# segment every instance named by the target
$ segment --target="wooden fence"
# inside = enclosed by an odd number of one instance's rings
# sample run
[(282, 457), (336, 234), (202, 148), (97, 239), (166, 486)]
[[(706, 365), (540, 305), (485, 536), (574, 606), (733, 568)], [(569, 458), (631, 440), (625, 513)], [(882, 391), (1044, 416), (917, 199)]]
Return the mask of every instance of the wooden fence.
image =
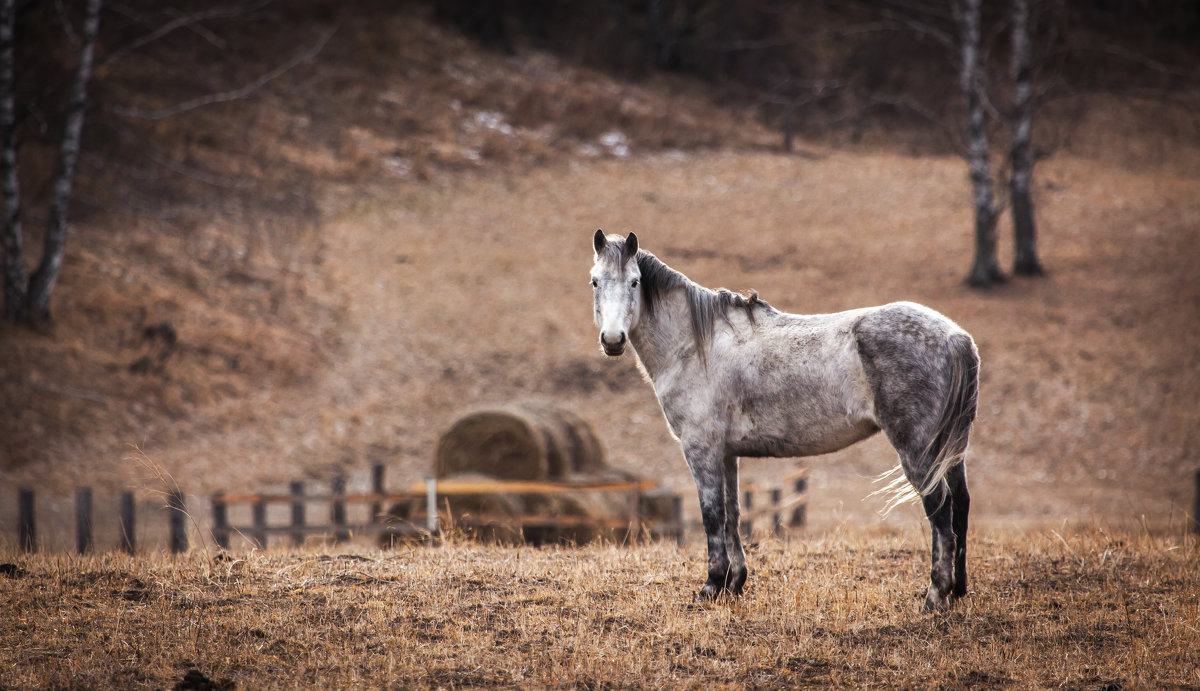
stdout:
[[(679, 517), (681, 500), (675, 496), (676, 517), (669, 521), (649, 521), (641, 514), (644, 501), (659, 491), (653, 483), (645, 481), (595, 482), (540, 482), (506, 481), (470, 482), (428, 479), (397, 491), (385, 491), (382, 467), (376, 466), (372, 474), (372, 492), (346, 493), (344, 477), (336, 477), (330, 482), (330, 493), (308, 493), (303, 482), (292, 482), (287, 494), (234, 494), (219, 492), (212, 495), (213, 535), (218, 547), (229, 548), (231, 535), (240, 534), (259, 546), (266, 546), (270, 535), (286, 535), (293, 544), (302, 544), (309, 535), (331, 536), (335, 541), (346, 541), (353, 535), (417, 536), (438, 534), (449, 519), (458, 527), (501, 525), (517, 528), (552, 527), (559, 528), (587, 525), (603, 528), (623, 528), (656, 535), (681, 535), (683, 524)], [(468, 518), (453, 518), (444, 510), (438, 510), (440, 498), (469, 495), (557, 494), (596, 492), (626, 494), (628, 514), (620, 518), (573, 516), (503, 515), (474, 514)], [(250, 505), (252, 520), (249, 525), (233, 525), (228, 518), (230, 508), (235, 505)], [(387, 515), (385, 507), (401, 503), (419, 503), (422, 507), (402, 520)], [(284, 524), (271, 524), (267, 521), (268, 505), (290, 506), (290, 520)], [(308, 507), (313, 503), (324, 503), (329, 505), (329, 523), (310, 523)], [(367, 505), (367, 521), (347, 522), (348, 506)]]
[[(291, 482), (287, 494), (217, 492), (210, 496), (213, 540), (219, 548), (229, 549), (232, 537), (239, 534), (258, 547), (266, 547), (271, 536), (283, 536), (296, 546), (304, 543), (310, 536), (326, 536), (340, 543), (354, 536), (428, 536), (438, 534), (449, 520), (456, 527), (506, 526), (519, 529), (588, 527), (626, 531), (631, 538), (672, 538), (681, 544), (690, 527), (683, 517), (683, 496), (644, 481), (582, 482), (471, 482), (431, 479), (390, 492), (385, 487), (385, 467), (380, 463), (372, 467), (369, 492), (346, 492), (346, 478), (334, 477), (325, 492), (309, 492), (304, 482)], [(453, 517), (438, 503), (447, 497), (470, 495), (544, 495), (582, 492), (604, 492), (627, 496), (625, 515), (613, 517), (476, 514), (469, 517)], [(805, 525), (808, 468), (798, 466), (771, 483), (744, 483), (742, 490), (742, 533), (750, 539), (756, 526), (767, 526), (779, 536), (787, 529)], [(170, 551), (180, 553), (188, 550), (187, 524), (191, 521), (183, 492), (177, 490), (167, 493), (166, 502)], [(78, 488), (75, 497), (76, 551), (82, 554), (93, 550), (93, 491), (89, 488)], [(24, 551), (36, 551), (38, 543), (35, 521), (35, 494), (31, 489), (18, 490), (18, 547)], [(138, 547), (135, 526), (136, 504), (132, 491), (120, 494), (119, 521), (120, 549), (133, 554)], [(422, 507), (402, 521), (387, 515), (391, 505), (400, 503), (418, 504)], [(661, 502), (664, 498), (670, 502), (670, 515), (651, 517), (645, 509), (649, 501)], [(287, 521), (269, 521), (269, 506), (288, 506)], [(231, 520), (231, 513), (238, 507), (249, 507), (249, 521), (241, 524)], [(328, 521), (314, 519), (312, 505), (328, 505)], [(350, 506), (365, 510), (366, 519), (348, 520)]]
[[(371, 492), (347, 493), (345, 478), (333, 478), (328, 494), (306, 494), (304, 482), (291, 483), (288, 494), (235, 494), (220, 492), (212, 495), (212, 536), (219, 547), (228, 549), (232, 535), (242, 534), (259, 546), (267, 546), (269, 535), (283, 535), (299, 545), (310, 535), (326, 535), (343, 542), (355, 534), (431, 535), (438, 533), (447, 514), (437, 509), (439, 497), (469, 494), (548, 493), (590, 491), (623, 492), (629, 496), (628, 511), (625, 517), (602, 519), (580, 516), (476, 516), (473, 523), (527, 527), (568, 527), (582, 525), (612, 528), (631, 528), (630, 534), (682, 539), (691, 526), (682, 519), (682, 496), (671, 492), (672, 516), (666, 520), (651, 520), (642, 515), (643, 501), (665, 492), (646, 482), (586, 483), (489, 482), (473, 483), (428, 480), (399, 492), (384, 491), (384, 465), (375, 465), (371, 473)], [(749, 539), (764, 521), (777, 536), (806, 522), (808, 468), (799, 466), (770, 484), (747, 483), (742, 486), (742, 535)], [(169, 549), (176, 553), (188, 551), (187, 524), (191, 521), (183, 492), (176, 490), (166, 494)], [(84, 487), (75, 491), (75, 550), (82, 554), (93, 550), (93, 489)], [(21, 551), (32, 552), (38, 548), (34, 490), (18, 489), (17, 544)], [(132, 554), (137, 550), (135, 493), (126, 491), (119, 495), (118, 527), (119, 549)], [(387, 520), (386, 504), (425, 498), (425, 508), (404, 522)], [(1196, 471), (1193, 510), (1188, 519), (1194, 532), (1200, 534), (1200, 470)], [(290, 506), (290, 520), (284, 524), (269, 524), (267, 506), (280, 503)], [(329, 503), (329, 521), (326, 525), (309, 523), (309, 503)], [(250, 505), (252, 518), (248, 525), (234, 525), (229, 518), (229, 507), (239, 504)], [(368, 520), (355, 522), (347, 521), (347, 505), (365, 504)]]
[[(384, 466), (376, 464), (372, 471), (371, 491), (364, 493), (346, 493), (345, 477), (336, 477), (331, 481), (329, 494), (307, 493), (303, 482), (292, 482), (288, 494), (234, 494), (219, 492), (212, 495), (213, 537), (218, 546), (228, 549), (232, 535), (242, 535), (258, 546), (266, 546), (270, 535), (283, 535), (299, 546), (311, 535), (332, 536), (335, 541), (346, 541), (353, 535), (435, 536), (448, 520), (460, 528), (503, 526), (518, 529), (588, 527), (628, 531), (626, 535), (656, 538), (671, 537), (681, 544), (689, 527), (683, 518), (683, 497), (646, 481), (586, 482), (480, 481), (437, 480), (428, 476), (425, 481), (391, 493), (384, 488)], [(521, 515), (473, 513), (470, 517), (453, 517), (438, 505), (441, 497), (492, 495), (550, 495), (584, 492), (626, 494), (626, 515), (619, 517)], [(786, 529), (805, 525), (808, 467), (798, 467), (780, 477), (777, 483), (744, 485), (742, 492), (742, 533), (751, 538), (756, 522), (767, 520), (776, 535), (782, 535)], [(395, 520), (384, 514), (385, 506), (400, 503), (420, 503), (424, 506), (403, 520)], [(666, 496), (671, 504), (670, 518), (650, 517), (644, 509), (648, 502)], [(250, 505), (252, 512), (251, 524), (233, 525), (228, 516), (232, 505)], [(284, 524), (272, 524), (267, 521), (268, 505), (290, 505), (290, 520)], [(318, 502), (329, 504), (329, 523), (310, 523), (308, 505)], [(369, 505), (367, 521), (347, 522), (348, 505)]]
[[(80, 554), (90, 552), (94, 548), (93, 533), (93, 489), (86, 487), (77, 489), (74, 497), (75, 515), (75, 549)], [(18, 506), (17, 529), (19, 550), (26, 552), (36, 552), (38, 547), (36, 516), (36, 497), (33, 489), (18, 489)], [(166, 493), (170, 550), (175, 553), (185, 552), (188, 548), (188, 539), (186, 530), (187, 510), (183, 493), (177, 490)], [(136, 516), (137, 512), (137, 503), (133, 492), (125, 491), (119, 496), (119, 549), (133, 555), (137, 548)]]
[(744, 538), (751, 539), (754, 535), (754, 525), (761, 520), (769, 520), (772, 532), (777, 536), (782, 536), (786, 529), (802, 527), (806, 524), (807, 512), (807, 496), (808, 466), (799, 466), (784, 474), (771, 484), (753, 483), (746, 483), (742, 485), (741, 510), (741, 532)]

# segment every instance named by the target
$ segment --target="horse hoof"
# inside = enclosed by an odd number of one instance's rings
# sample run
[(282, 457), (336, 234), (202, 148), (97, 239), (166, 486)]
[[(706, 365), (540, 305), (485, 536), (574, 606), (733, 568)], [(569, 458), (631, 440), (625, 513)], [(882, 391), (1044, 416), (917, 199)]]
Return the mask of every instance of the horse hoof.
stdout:
[(719, 596), (722, 590), (716, 586), (707, 582), (697, 594), (697, 600), (705, 602), (711, 602), (716, 600)]
[(930, 613), (948, 610), (952, 604), (952, 600), (949, 596), (940, 594), (937, 589), (931, 586), (927, 591), (926, 598), (921, 610), (924, 613)]

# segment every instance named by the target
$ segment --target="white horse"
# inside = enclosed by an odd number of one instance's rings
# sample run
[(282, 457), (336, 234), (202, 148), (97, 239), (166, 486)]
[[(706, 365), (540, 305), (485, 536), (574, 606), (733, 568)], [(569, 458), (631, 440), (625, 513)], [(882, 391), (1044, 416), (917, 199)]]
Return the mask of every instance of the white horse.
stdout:
[(973, 339), (954, 322), (927, 307), (907, 302), (824, 315), (796, 315), (778, 311), (756, 296), (703, 288), (638, 246), (636, 234), (607, 236), (599, 229), (594, 236), (595, 255), (591, 278), (600, 344), (607, 356), (617, 357), (631, 344), (642, 372), (651, 383), (672, 434), (677, 438), (697, 486), (708, 547), (708, 578), (699, 595), (710, 600), (725, 592), (740, 594), (748, 574), (739, 534), (738, 457), (805, 457), (836, 451), (882, 430), (899, 454), (903, 474), (920, 495), (932, 529), (932, 570), (924, 610), (942, 609), (967, 592), (966, 547), (969, 499), (963, 462), (976, 409), (979, 359)]

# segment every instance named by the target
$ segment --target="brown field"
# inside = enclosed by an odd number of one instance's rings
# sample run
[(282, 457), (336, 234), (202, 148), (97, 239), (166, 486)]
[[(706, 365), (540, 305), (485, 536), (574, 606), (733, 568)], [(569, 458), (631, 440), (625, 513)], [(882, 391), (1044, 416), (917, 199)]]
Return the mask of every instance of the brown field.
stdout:
[(362, 552), (259, 553), (217, 560), (199, 550), (185, 557), (41, 556), (23, 559), (20, 573), (2, 575), (6, 612), (0, 631), (0, 687), (168, 688), (195, 668), (221, 688), (767, 688), (884, 686), (910, 688), (1196, 688), (1200, 683), (1200, 557), (1196, 539), (1094, 528), (975, 534), (973, 593), (944, 615), (919, 615), (920, 579), (927, 562), (921, 531), (836, 531), (786, 542), (768, 538), (751, 549), (752, 579), (745, 595), (733, 603), (697, 604), (692, 597), (704, 560), (700, 545), (598, 546), (576, 549), (501, 548), (462, 544)]
[[(777, 152), (778, 135), (687, 79), (660, 76), (631, 84), (536, 51), (491, 55), (419, 14), (346, 15), (323, 53), (247, 99), (124, 131), (95, 114), (96, 144), (81, 159), (81, 189), (50, 329), (0, 329), (0, 562), (0, 683), (0, 687), (171, 687), (190, 667), (237, 687), (681, 687), (876, 686), (1129, 688), (1200, 686), (1200, 545), (1187, 532), (1200, 437), (1200, 95), (1178, 92), (1170, 103), (1079, 92), (1038, 123), (1065, 145), (1037, 168), (1036, 198), (1045, 276), (979, 292), (966, 288), (971, 222), (965, 163), (915, 135), (870, 123)], [(981, 408), (970, 449), (973, 594), (945, 615), (917, 613), (929, 553), (924, 519), (911, 504), (881, 520), (872, 479), (895, 463), (882, 437), (811, 462), (810, 527), (784, 543), (767, 538), (750, 552), (751, 589), (737, 602), (694, 604), (703, 564), (702, 544), (567, 549), (497, 548), (458, 542), (427, 548), (212, 553), (205, 507), (194, 504), (193, 552), (173, 559), (151, 548), (139, 557), (55, 555), (71, 543), (71, 490), (84, 483), (107, 495), (132, 488), (152, 507), (170, 477), (192, 498), (214, 491), (276, 491), (291, 478), (318, 482), (384, 461), (397, 482), (426, 475), (438, 436), (463, 409), (527, 398), (552, 399), (593, 422), (611, 464), (690, 493), (691, 480), (654, 400), (629, 357), (606, 361), (596, 344), (586, 280), (595, 228), (638, 233), (644, 247), (706, 286), (753, 290), (784, 311), (825, 312), (905, 299), (927, 303), (971, 331), (982, 353)], [(43, 554), (16, 554), (14, 492), (36, 487)], [(183, 78), (151, 62), (114, 64), (109, 89)], [(187, 174), (137, 170), (122, 136), (180, 164)], [(130, 367), (162, 352), (145, 328), (170, 322), (180, 340), (159, 366)], [(296, 17), (291, 46), (307, 45), (322, 32)], [(769, 476), (773, 461), (745, 461), (744, 478)], [(612, 131), (624, 133), (630, 152), (603, 143)], [(1001, 219), (1002, 262), (1009, 262), (1007, 217)]]

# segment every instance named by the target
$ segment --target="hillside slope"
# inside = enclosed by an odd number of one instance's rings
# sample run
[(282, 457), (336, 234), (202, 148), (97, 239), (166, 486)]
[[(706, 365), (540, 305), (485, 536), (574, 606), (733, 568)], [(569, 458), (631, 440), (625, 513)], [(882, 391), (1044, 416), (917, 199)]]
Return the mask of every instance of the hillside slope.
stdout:
[[(663, 78), (632, 85), (534, 51), (495, 55), (412, 12), (294, 20), (293, 46), (321, 45), (320, 52), (247, 98), (149, 123), (102, 114), (90, 132), (103, 139), (84, 159), (85, 182), (50, 332), (5, 331), (0, 336), (3, 456), (0, 483), (69, 491), (81, 478), (105, 490), (136, 486), (149, 495), (167, 472), (189, 493), (246, 489), (388, 462), (395, 478), (418, 478), (428, 469), (437, 436), (461, 409), (535, 395), (559, 400), (596, 424), (612, 462), (687, 488), (691, 482), (652, 396), (628, 358), (609, 362), (596, 349), (586, 280), (592, 231), (637, 231), (645, 247), (704, 285), (756, 290), (782, 310), (817, 313), (910, 298), (943, 310), (975, 335), (983, 357), (982, 405), (970, 463), (977, 516), (1008, 522), (1073, 516), (1177, 521), (1188, 498), (1200, 389), (1200, 143), (1191, 117), (1165, 107), (1087, 96), (1069, 147), (1038, 168), (1038, 202), (1047, 279), (1016, 282), (987, 294), (969, 291), (961, 280), (970, 260), (970, 212), (964, 165), (958, 158), (804, 140), (798, 156), (774, 152), (775, 137), (740, 111), (719, 108), (697, 84)], [(895, 456), (878, 438), (814, 464), (813, 518), (819, 523), (868, 518), (879, 505), (859, 502)], [(137, 62), (110, 76), (114, 94), (137, 100), (132, 85), (172, 76)], [(134, 157), (125, 139), (143, 137), (150, 154)], [(771, 472), (769, 461), (747, 461), (746, 475)], [(919, 520), (915, 508), (892, 520)]]

